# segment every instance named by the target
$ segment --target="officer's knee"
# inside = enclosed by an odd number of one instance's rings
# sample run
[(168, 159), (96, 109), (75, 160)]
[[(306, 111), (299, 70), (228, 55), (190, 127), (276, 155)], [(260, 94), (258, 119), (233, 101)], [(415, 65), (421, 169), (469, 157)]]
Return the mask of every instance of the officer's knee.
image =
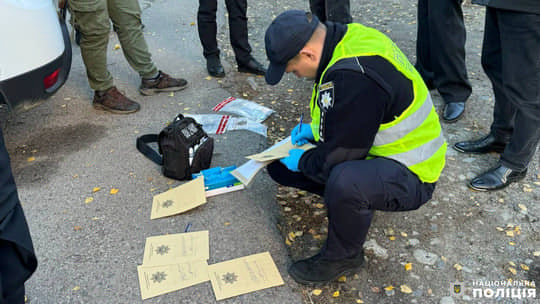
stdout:
[(371, 187), (372, 182), (370, 177), (365, 174), (359, 174), (357, 168), (349, 166), (347, 163), (343, 163), (336, 166), (332, 171), (326, 185), (326, 190), (325, 197), (329, 204), (335, 201), (344, 201), (360, 203), (363, 207), (368, 208), (369, 204), (369, 197), (367, 197), (368, 191), (364, 191), (361, 189), (367, 189)]

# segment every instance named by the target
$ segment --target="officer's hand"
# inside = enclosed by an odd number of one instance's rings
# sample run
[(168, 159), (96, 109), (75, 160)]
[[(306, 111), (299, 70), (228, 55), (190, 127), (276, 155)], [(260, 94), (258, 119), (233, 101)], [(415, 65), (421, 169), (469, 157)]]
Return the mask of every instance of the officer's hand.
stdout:
[(293, 149), (289, 150), (289, 156), (284, 158), (280, 159), (280, 162), (284, 164), (288, 169), (294, 172), (298, 172), (300, 171), (298, 168), (299, 161), (302, 155), (305, 151), (301, 149)]
[[(298, 145), (300, 146), (307, 143), (312, 140), (314, 140), (314, 138), (310, 124), (308, 124), (302, 123), (304, 124), (299, 124), (292, 130), (291, 135), (291, 141), (293, 145)], [(300, 128), (301, 125), (301, 130)]]

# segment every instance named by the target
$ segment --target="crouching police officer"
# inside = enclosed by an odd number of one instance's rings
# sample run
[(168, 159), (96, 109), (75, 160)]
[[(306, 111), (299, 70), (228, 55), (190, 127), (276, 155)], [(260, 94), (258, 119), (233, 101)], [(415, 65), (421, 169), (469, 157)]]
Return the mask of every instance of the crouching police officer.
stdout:
[(445, 162), (446, 145), (438, 118), (423, 80), (405, 56), (389, 38), (374, 29), (358, 24), (320, 23), (316, 17), (303, 11), (289, 10), (279, 15), (267, 29), (265, 40), (266, 51), (270, 63), (266, 76), (267, 83), (273, 85), (279, 82), (284, 72), (293, 73), (298, 77), (314, 78), (315, 83), (310, 104), (311, 124), (298, 124), (291, 133), (293, 145), (314, 142), (318, 145), (311, 150), (291, 149), (288, 157), (267, 166), (270, 176), (280, 184), (306, 190), (323, 196), (328, 213), (328, 235), (322, 250), (315, 256), (293, 263), (289, 269), (290, 275), (299, 283), (307, 284), (328, 282), (357, 270), (364, 262), (362, 248), (375, 210), (400, 211), (417, 209), (430, 199)]

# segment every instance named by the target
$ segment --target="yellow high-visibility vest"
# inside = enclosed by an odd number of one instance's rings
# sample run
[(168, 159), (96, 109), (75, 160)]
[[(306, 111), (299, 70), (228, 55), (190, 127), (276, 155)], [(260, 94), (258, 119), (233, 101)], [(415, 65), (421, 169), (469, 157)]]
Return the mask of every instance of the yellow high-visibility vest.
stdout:
[(388, 37), (376, 30), (359, 24), (347, 24), (347, 31), (341, 41), (336, 45), (330, 61), (320, 77), (319, 83), (314, 85), (310, 106), (312, 122), (311, 127), (315, 140), (319, 141), (322, 128), (320, 128), (321, 112), (317, 102), (321, 84), (328, 69), (341, 59), (365, 56), (380, 56), (387, 60), (413, 84), (414, 97), (409, 107), (399, 116), (390, 122), (381, 124), (367, 158), (383, 157), (393, 159), (403, 164), (416, 174), (422, 182), (433, 182), (437, 181), (444, 167), (447, 146), (443, 136), (439, 120), (428, 91), (421, 77), (405, 56), (399, 49)]

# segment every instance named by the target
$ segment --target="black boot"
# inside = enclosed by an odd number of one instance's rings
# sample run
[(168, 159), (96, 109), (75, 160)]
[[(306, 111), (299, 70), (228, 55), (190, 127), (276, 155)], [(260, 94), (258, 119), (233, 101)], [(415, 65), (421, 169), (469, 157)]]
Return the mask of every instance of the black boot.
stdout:
[(527, 168), (523, 171), (518, 171), (508, 168), (501, 164), (489, 170), (473, 179), (469, 184), (469, 187), (474, 190), (481, 191), (491, 191), (501, 189), (506, 187), (512, 183), (520, 180), (524, 178), (527, 173)]
[(349, 274), (356, 273), (364, 263), (364, 256), (362, 250), (357, 256), (339, 260), (329, 260), (322, 257), (320, 253), (307, 259), (301, 260), (294, 263), (289, 267), (288, 272), (295, 281), (302, 284), (310, 285), (326, 283), (335, 280), (341, 276)]

